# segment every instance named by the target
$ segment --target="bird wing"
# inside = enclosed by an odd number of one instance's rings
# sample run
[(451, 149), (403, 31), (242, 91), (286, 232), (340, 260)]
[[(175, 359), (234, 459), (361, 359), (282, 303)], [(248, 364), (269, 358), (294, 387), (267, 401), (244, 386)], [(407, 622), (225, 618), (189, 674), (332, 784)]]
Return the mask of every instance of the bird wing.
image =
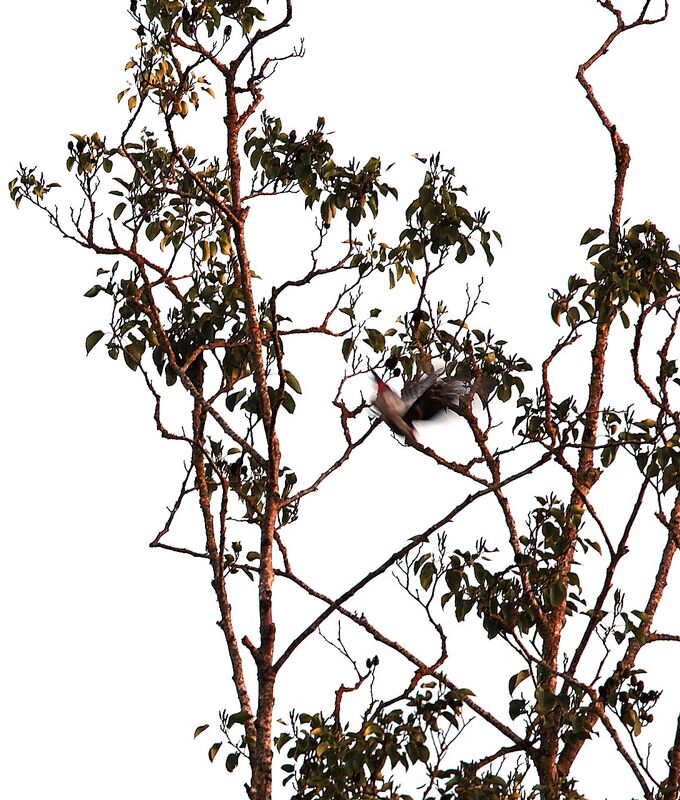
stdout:
[(401, 394), (404, 409), (402, 415), (404, 420), (409, 424), (416, 420), (428, 420), (449, 410), (460, 413), (461, 399), (473, 395), (478, 396), (484, 405), (488, 405), (489, 398), (497, 382), (490, 376), (484, 375), (481, 380), (463, 379), (447, 376), (442, 377), (443, 367), (417, 379), (404, 384)]
[(461, 398), (469, 394), (471, 390), (470, 384), (462, 380), (451, 378), (445, 378), (437, 381), (429, 390), (414, 401), (407, 411), (404, 417), (409, 423), (415, 420), (428, 420), (449, 410), (459, 411)]
[(407, 411), (422, 395), (433, 387), (437, 382), (444, 368), (440, 368), (427, 375), (412, 381), (406, 382), (401, 392), (401, 397)]

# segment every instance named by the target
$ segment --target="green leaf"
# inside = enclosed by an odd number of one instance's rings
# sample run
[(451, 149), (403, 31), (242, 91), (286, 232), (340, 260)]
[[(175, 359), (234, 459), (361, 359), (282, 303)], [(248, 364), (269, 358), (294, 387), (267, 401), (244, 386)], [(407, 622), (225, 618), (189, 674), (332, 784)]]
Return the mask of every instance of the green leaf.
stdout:
[(557, 325), (559, 325), (562, 312), (562, 307), (560, 302), (557, 301), (552, 304), (551, 309), (551, 317), (553, 321)]
[(608, 244), (604, 243), (596, 243), (591, 245), (586, 256), (587, 260), (591, 260), (597, 254), (608, 248)]
[(133, 371), (136, 371), (139, 365), (139, 361), (135, 360), (127, 351), (125, 348), (123, 351), (123, 356), (125, 364)]
[(212, 763), (217, 753), (222, 746), (222, 742), (216, 742), (210, 747), (208, 754), (210, 762)]
[(678, 470), (675, 464), (671, 463), (664, 469), (662, 479), (662, 492), (664, 493), (678, 482)]
[(557, 703), (557, 698), (553, 693), (546, 689), (540, 687), (536, 689), (535, 696), (537, 701), (536, 706), (538, 713), (545, 716), (551, 712), (555, 707)]
[(86, 344), (86, 353), (89, 354), (90, 352), (102, 338), (105, 332), (98, 330), (92, 332), (87, 336), (85, 344)]
[(374, 351), (378, 353), (384, 351), (385, 347), (385, 338), (383, 334), (376, 329), (367, 328), (366, 333), (368, 337), (368, 343), (370, 344)]
[(588, 244), (597, 238), (605, 232), (601, 229), (597, 228), (589, 228), (583, 235), (580, 244), (584, 245)]
[(225, 404), (229, 411), (234, 411), (235, 406), (244, 398), (247, 393), (247, 389), (243, 389), (236, 392), (229, 394), (225, 400)]
[(347, 210), (347, 219), (350, 224), (354, 226), (358, 225), (361, 219), (362, 214), (361, 209), (357, 206), (353, 206)]
[(601, 454), (601, 462), (603, 467), (609, 467), (613, 462), (618, 452), (618, 448), (615, 445), (611, 444), (604, 447)]
[(115, 208), (113, 214), (113, 219), (116, 220), (120, 217), (123, 212), (125, 208), (126, 204), (125, 202), (120, 202)]
[(295, 375), (291, 372), (285, 370), (286, 384), (294, 391), (298, 394), (303, 394), (298, 380)]
[(141, 358), (145, 348), (145, 344), (144, 340), (134, 340), (124, 348), (124, 355), (129, 356), (132, 361), (137, 365), (141, 362)]
[(378, 725), (374, 723), (367, 723), (363, 729), (363, 733), (364, 737), (367, 737), (376, 734), (379, 736), (382, 736), (384, 732), (383, 728)]
[(199, 725), (195, 730), (193, 738), (195, 738), (194, 739), (203, 732), (209, 727), (209, 724)]
[(289, 742), (293, 737), (289, 734), (284, 732), (274, 739), (274, 743), (276, 747), (278, 752), (280, 752), (283, 746)]
[(511, 386), (503, 384), (499, 388), (497, 394), (498, 398), (503, 402), (507, 402), (511, 396)]
[(353, 342), (352, 338), (347, 338), (343, 341), (342, 348), (342, 353), (343, 357), (346, 362), (349, 360), (349, 357), (353, 348)]
[(236, 752), (232, 752), (226, 759), (225, 766), (228, 772), (233, 772), (236, 768), (238, 764), (240, 753)]
[(155, 238), (160, 234), (161, 230), (160, 224), (155, 221), (150, 223), (147, 227), (145, 232), (147, 239), (151, 241)]
[(587, 538), (583, 540), (589, 545), (589, 546), (597, 551), (600, 555), (602, 554), (602, 550), (601, 545), (597, 542)]
[(434, 563), (432, 561), (428, 561), (423, 566), (420, 573), (420, 582), (422, 587), (427, 591), (431, 585), (436, 571)]
[(513, 694), (518, 685), (523, 681), (531, 675), (530, 670), (524, 669), (512, 676), (509, 680), (508, 686), (510, 694)]
[(548, 594), (550, 605), (554, 608), (559, 607), (564, 601), (566, 597), (566, 589), (563, 583), (559, 580), (550, 584)]
[(526, 705), (524, 700), (518, 699), (513, 699), (509, 705), (509, 714), (511, 719), (516, 719), (524, 710)]
[(230, 728), (234, 724), (240, 724), (244, 725), (248, 721), (249, 717), (248, 713), (245, 711), (241, 711), (230, 715), (228, 720), (227, 727)]
[(165, 371), (165, 375), (166, 385), (170, 386), (174, 385), (177, 381), (178, 376), (174, 369), (170, 364), (166, 364)]
[(293, 398), (290, 394), (286, 392), (283, 396), (281, 403), (283, 407), (288, 413), (293, 414), (296, 406), (295, 400)]

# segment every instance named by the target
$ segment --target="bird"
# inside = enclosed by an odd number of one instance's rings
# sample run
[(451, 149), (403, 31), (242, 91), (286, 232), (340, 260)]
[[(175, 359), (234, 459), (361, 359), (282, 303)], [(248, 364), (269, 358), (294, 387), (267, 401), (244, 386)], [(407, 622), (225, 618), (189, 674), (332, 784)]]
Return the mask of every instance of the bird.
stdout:
[(399, 395), (373, 371), (373, 375), (376, 383), (376, 396), (373, 402), (381, 417), (394, 432), (402, 436), (408, 444), (413, 445), (418, 443), (417, 433), (413, 421), (429, 420), (448, 411), (461, 412), (461, 400), (472, 395), (478, 395), (485, 404), (492, 388), (484, 379), (478, 389), (473, 382), (441, 375), (445, 369), (441, 368), (414, 380), (406, 382)]

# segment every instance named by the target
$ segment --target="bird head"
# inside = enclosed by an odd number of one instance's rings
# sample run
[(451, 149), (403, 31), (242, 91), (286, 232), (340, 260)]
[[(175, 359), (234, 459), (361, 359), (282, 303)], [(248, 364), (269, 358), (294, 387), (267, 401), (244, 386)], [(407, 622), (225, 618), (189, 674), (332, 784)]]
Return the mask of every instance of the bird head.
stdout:
[(389, 390), (388, 385), (374, 372), (376, 371), (371, 370), (374, 380), (376, 384), (376, 390), (380, 395), (384, 392)]

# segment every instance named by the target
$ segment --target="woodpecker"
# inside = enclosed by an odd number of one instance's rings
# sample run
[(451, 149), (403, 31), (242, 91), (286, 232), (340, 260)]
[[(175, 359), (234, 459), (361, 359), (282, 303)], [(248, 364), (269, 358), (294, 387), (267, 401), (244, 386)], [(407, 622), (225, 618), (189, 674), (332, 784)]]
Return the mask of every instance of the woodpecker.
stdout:
[(472, 383), (450, 377), (442, 377), (443, 368), (415, 380), (405, 383), (400, 396), (373, 372), (376, 385), (376, 394), (374, 405), (390, 429), (404, 437), (407, 443), (412, 445), (417, 443), (417, 433), (412, 423), (417, 420), (428, 420), (448, 411), (460, 412), (460, 400), (474, 393), (486, 403), (490, 388), (474, 389)]

